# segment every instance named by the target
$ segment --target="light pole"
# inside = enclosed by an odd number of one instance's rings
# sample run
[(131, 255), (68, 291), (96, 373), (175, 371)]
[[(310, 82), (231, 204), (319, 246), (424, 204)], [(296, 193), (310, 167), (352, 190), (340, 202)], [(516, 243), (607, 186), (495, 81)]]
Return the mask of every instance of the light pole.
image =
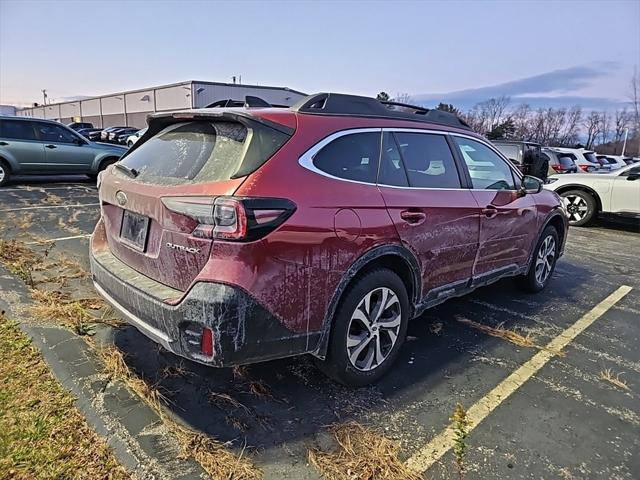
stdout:
[(43, 97), (43, 101), (44, 103), (42, 104), (46, 105), (47, 103), (47, 96), (46, 89), (42, 89), (41, 91), (42, 91)]
[(624, 157), (625, 152), (626, 148), (627, 139), (628, 135), (628, 128), (626, 128), (625, 131), (625, 133), (623, 145), (621, 156)]

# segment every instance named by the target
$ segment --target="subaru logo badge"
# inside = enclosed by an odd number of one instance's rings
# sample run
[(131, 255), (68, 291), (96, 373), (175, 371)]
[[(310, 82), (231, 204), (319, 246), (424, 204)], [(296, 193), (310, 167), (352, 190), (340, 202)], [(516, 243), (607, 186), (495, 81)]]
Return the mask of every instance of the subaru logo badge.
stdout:
[(127, 202), (127, 197), (125, 193), (121, 191), (118, 191), (116, 194), (116, 199), (118, 203), (120, 206), (124, 206)]

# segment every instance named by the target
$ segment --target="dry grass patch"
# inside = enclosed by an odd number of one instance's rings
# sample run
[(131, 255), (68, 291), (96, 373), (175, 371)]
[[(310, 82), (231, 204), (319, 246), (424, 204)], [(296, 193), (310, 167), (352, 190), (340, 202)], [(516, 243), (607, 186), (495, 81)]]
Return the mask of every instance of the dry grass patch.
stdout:
[(339, 447), (334, 451), (328, 452), (315, 448), (309, 450), (309, 460), (326, 480), (419, 480), (423, 478), (418, 473), (409, 469), (398, 457), (400, 448), (399, 444), (356, 422), (350, 422), (345, 424), (332, 426), (329, 430), (333, 435)]
[(19, 277), (28, 285), (34, 287), (34, 281), (33, 274), (36, 266), (42, 262), (42, 256), (37, 254), (22, 242), (17, 240), (4, 240), (0, 239), (0, 261), (10, 272)]
[(529, 332), (526, 336), (521, 334), (514, 330), (504, 328), (502, 323), (495, 327), (491, 327), (471, 320), (463, 317), (456, 317), (456, 320), (461, 323), (468, 325), (475, 329), (494, 337), (500, 338), (518, 346), (548, 351), (553, 354), (561, 357), (565, 356), (564, 351), (551, 349), (544, 346), (539, 345), (534, 341), (535, 339)]
[(626, 380), (620, 378), (621, 373), (617, 374), (613, 373), (612, 369), (606, 369), (600, 372), (600, 379), (613, 385), (618, 388), (622, 390), (629, 391), (631, 390), (627, 384)]
[(124, 480), (130, 478), (126, 471), (119, 465), (104, 440), (91, 429), (75, 406), (73, 397), (58, 384), (39, 353), (17, 326), (0, 313), (0, 478), (20, 480), (33, 479), (97, 479)]
[(183, 458), (192, 458), (199, 462), (208, 474), (217, 479), (248, 480), (262, 480), (262, 472), (248, 459), (241, 455), (237, 456), (228, 450), (223, 443), (179, 424), (165, 412), (164, 407), (169, 402), (157, 389), (154, 385), (149, 384), (130, 370), (125, 361), (123, 353), (115, 347), (98, 349), (100, 356), (105, 366), (106, 372), (113, 378), (120, 379), (134, 392), (144, 400), (158, 415), (167, 427), (177, 438), (181, 446)]
[(53, 205), (58, 205), (63, 203), (63, 199), (59, 196), (54, 194), (48, 193), (47, 193), (46, 197), (42, 200), (42, 204)]

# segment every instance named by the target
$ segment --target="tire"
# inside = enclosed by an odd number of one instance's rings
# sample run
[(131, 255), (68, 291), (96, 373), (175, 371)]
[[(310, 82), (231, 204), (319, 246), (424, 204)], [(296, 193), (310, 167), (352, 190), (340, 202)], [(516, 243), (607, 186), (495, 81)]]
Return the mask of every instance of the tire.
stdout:
[[(396, 359), (401, 346), (405, 339), (409, 316), (409, 302), (406, 288), (399, 276), (387, 269), (377, 269), (366, 274), (352, 284), (344, 294), (334, 315), (327, 354), (324, 361), (316, 359), (316, 366), (329, 377), (342, 384), (354, 387), (364, 386), (380, 379), (389, 369)], [(385, 298), (387, 308), (379, 313), (378, 307)], [(371, 317), (378, 317), (377, 321), (371, 322)], [(366, 306), (368, 298), (369, 312)]]
[(531, 293), (536, 293), (542, 291), (548, 283), (554, 271), (560, 248), (559, 238), (557, 230), (552, 226), (547, 226), (540, 236), (536, 245), (529, 271), (518, 279), (519, 286), (524, 290)]
[(0, 160), (0, 187), (2, 187), (8, 184), (10, 180), (11, 174), (11, 172), (10, 167), (8, 163), (1, 159)]
[(581, 190), (571, 190), (561, 194), (561, 196), (565, 201), (568, 215), (569, 225), (574, 226), (583, 226), (589, 224), (597, 213), (597, 203), (594, 197), (588, 192)]

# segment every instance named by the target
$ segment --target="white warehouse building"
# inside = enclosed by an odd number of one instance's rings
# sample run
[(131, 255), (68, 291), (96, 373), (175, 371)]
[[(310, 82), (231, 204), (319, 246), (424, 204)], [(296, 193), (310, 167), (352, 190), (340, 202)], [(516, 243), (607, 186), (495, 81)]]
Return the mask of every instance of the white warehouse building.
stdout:
[(96, 127), (105, 128), (111, 126), (131, 126), (139, 128), (146, 126), (146, 118), (150, 113), (166, 111), (186, 110), (193, 108), (202, 108), (222, 99), (243, 100), (248, 95), (258, 97), (273, 105), (286, 106), (292, 105), (307, 94), (284, 87), (259, 86), (199, 81), (186, 81), (179, 83), (123, 92), (79, 100), (36, 106), (17, 110), (15, 115), (56, 120), (66, 124), (74, 122), (90, 122)]

